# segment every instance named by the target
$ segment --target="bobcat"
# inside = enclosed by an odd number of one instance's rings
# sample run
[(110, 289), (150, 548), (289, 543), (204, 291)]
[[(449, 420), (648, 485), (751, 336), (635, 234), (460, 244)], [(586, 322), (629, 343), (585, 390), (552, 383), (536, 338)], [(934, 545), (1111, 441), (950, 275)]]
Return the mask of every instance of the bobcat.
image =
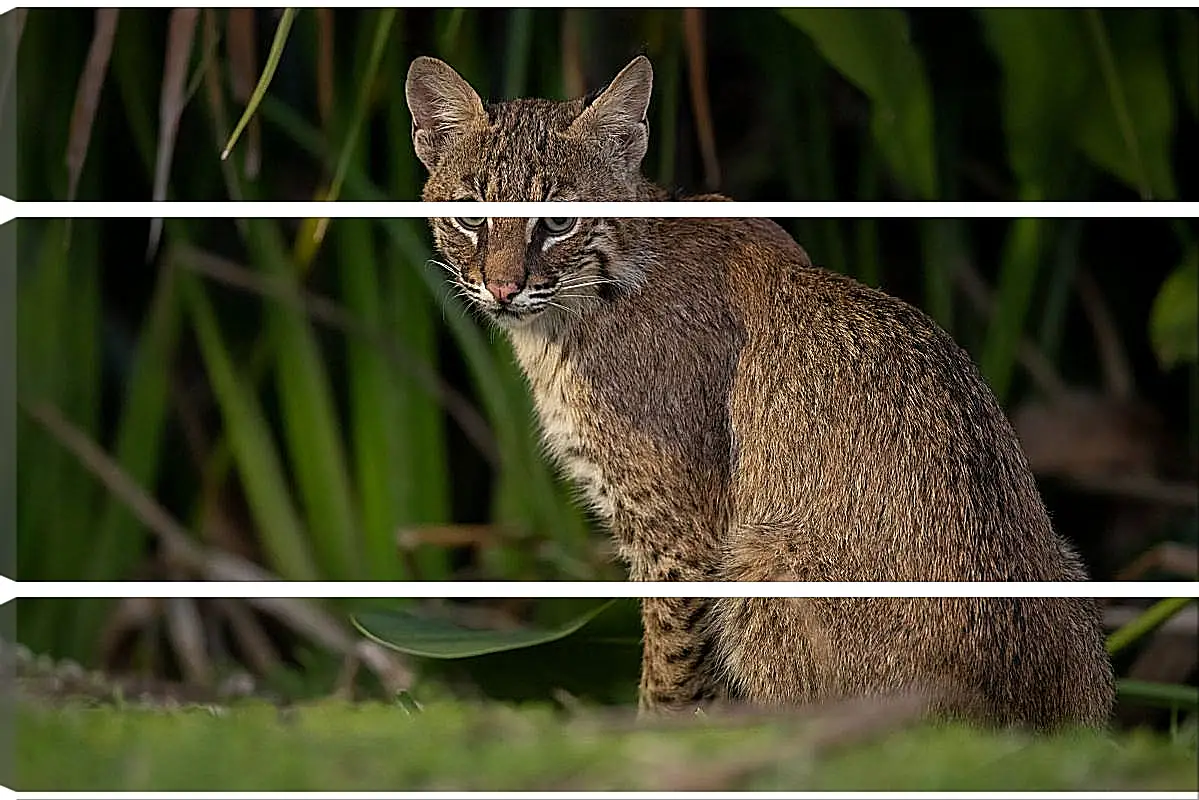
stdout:
[[(761, 219), (432, 218), (434, 240), (458, 289), (508, 336), (530, 385), (548, 450), (612, 530), (633, 581), (1086, 581), (1080, 559), (1054, 531), (1017, 438), (992, 393), (966, 353), (924, 314), (899, 300), (817, 266), (779, 226)], [(1104, 723), (1114, 697), (1097, 602), (1077, 599), (646, 599), (642, 603), (644, 639), (640, 701), (642, 712), (680, 710), (714, 702), (778, 705), (915, 691), (931, 695), (930, 713), (989, 723), (1039, 727)], [(485, 105), (472, 87), (444, 62), (423, 56), (411, 63), (406, 85), (415, 152), (430, 173), (422, 194), (425, 201), (663, 201), (672, 197), (639, 173), (647, 141), (652, 64), (639, 56), (595, 96), (562, 102), (527, 98)]]

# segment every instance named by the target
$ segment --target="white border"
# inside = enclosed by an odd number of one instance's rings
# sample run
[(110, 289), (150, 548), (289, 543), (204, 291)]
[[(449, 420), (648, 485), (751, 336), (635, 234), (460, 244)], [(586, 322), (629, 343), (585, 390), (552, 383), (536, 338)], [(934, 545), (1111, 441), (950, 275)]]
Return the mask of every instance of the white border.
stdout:
[[(120, 798), (162, 798), (166, 800), (206, 800), (210, 798), (261, 798), (266, 799), (298, 797), (320, 800), (364, 800), (376, 798), (432, 798), (438, 800), (452, 800), (465, 797), (492, 800), (516, 800), (520, 798), (552, 797), (567, 800), (612, 800), (632, 797), (656, 800), (686, 799), (691, 800), (725, 800), (731, 796), (741, 800), (780, 800), (784, 798), (841, 798), (848, 797), (875, 798), (879, 800), (921, 800), (948, 796), (986, 800), (1013, 800), (1019, 798), (1037, 797), (1052, 800), (1091, 800), (1097, 795), (1093, 792), (762, 792), (500, 792), (430, 792), (171, 792), (142, 793), (138, 792), (24, 792), (8, 795), (31, 800), (81, 800), (86, 797), (101, 800), (116, 800)], [(1116, 796), (1138, 800), (1194, 800), (1194, 794), (1189, 792), (1120, 792)]]
[(474, 216), (531, 218), (549, 216), (648, 218), (652, 217), (731, 218), (997, 218), (1199, 218), (1199, 201), (1078, 202), (1074, 201), (1008, 202), (852, 202), (449, 202), (445, 203), (344, 201), (240, 202), (131, 201), (127, 202), (22, 202), (0, 197), (0, 224), (14, 218), (74, 218), (78, 219), (153, 218), (415, 218)]
[(711, 598), (730, 597), (803, 598), (824, 597), (860, 598), (867, 597), (1039, 597), (1136, 598), (1199, 597), (1199, 581), (1149, 582), (730, 582), (707, 581), (699, 582), (558, 581), (526, 582), (465, 581), (319, 582), (272, 581), (264, 582), (20, 582), (3, 579), (1, 602), (14, 598), (63, 597), (120, 598), (131, 596), (150, 598), (190, 597), (199, 598), (365, 598), (390, 597), (437, 598)]

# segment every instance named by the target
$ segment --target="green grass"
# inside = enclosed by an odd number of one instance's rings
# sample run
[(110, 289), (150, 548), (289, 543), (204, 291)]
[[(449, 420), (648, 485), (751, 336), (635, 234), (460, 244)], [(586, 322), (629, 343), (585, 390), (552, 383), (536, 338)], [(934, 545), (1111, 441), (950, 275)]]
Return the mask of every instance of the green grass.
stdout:
[(395, 707), (324, 702), (284, 712), (264, 704), (217, 712), (202, 708), (167, 711), (106, 707), (19, 705), (17, 719), (17, 790), (114, 790), (118, 791), (389, 790), (904, 790), (935, 791), (1002, 790), (1194, 790), (1198, 787), (1195, 742), (1138, 732), (1108, 736), (1088, 731), (1045, 737), (944, 726), (884, 729), (850, 743), (831, 731), (778, 722), (730, 727), (699, 723), (670, 729), (638, 730), (585, 716), (569, 720), (547, 708), (498, 705), (433, 704), (413, 715)]

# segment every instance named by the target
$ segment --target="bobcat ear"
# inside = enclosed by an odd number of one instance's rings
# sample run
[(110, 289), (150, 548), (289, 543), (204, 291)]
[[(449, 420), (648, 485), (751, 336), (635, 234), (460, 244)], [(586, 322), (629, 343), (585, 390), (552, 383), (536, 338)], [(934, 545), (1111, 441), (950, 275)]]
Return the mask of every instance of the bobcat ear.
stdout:
[(653, 74), (651, 62), (644, 56), (636, 56), (588, 106), (570, 126), (569, 132), (602, 139), (622, 157), (630, 169), (637, 169), (648, 147), (648, 129), (647, 112), (651, 97)]
[(415, 59), (410, 66), (406, 80), (405, 93), (412, 120), (412, 136), (415, 153), (430, 171), (435, 167), (445, 149), (453, 139), (472, 129), (486, 126), (487, 116), (479, 96), (467, 82), (446, 63), (435, 58), (422, 56)]

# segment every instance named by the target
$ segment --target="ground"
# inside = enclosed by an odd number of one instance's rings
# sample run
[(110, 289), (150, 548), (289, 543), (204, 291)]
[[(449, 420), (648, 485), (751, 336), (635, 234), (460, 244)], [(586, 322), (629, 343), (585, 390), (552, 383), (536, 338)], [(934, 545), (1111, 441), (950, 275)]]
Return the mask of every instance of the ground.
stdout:
[(902, 709), (842, 709), (805, 719), (696, 717), (647, 727), (623, 711), (577, 709), (569, 713), (544, 707), (438, 702), (410, 712), (397, 705), (327, 701), (287, 709), (256, 701), (234, 706), (135, 707), (121, 704), (51, 703), (23, 700), (17, 702), (16, 779), (11, 786), (19, 791), (130, 791), (643, 790), (725, 791), (730, 790), (1049, 791), (1154, 790), (1195, 791), (1199, 785), (1194, 735), (1076, 732), (1045, 736), (913, 723)]

